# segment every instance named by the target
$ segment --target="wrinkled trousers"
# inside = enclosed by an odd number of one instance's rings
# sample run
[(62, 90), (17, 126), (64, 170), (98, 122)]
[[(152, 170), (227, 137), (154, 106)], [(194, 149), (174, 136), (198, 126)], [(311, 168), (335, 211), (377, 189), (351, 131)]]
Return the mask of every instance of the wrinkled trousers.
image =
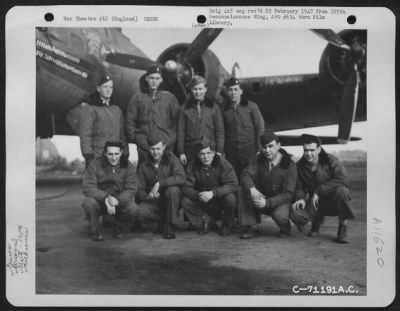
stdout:
[[(86, 197), (83, 202), (82, 206), (85, 212), (89, 219), (91, 233), (95, 233), (99, 226), (99, 217), (102, 216), (107, 215), (107, 208), (104, 202), (99, 202), (95, 199), (91, 197)], [(129, 223), (133, 225), (138, 208), (133, 199), (127, 203), (123, 205), (118, 205), (116, 208), (116, 212), (114, 218), (115, 225), (121, 228), (124, 223)]]
[(324, 196), (320, 196), (319, 199), (318, 209), (313, 208), (311, 204), (311, 199), (306, 201), (306, 207), (302, 210), (296, 210), (298, 211), (291, 210), (290, 218), (296, 225), (303, 226), (310, 221), (318, 220), (325, 216), (337, 216), (341, 219), (353, 219), (354, 215), (352, 211), (350, 202), (351, 200), (348, 187), (341, 186), (336, 188), (334, 192)]
[(167, 188), (163, 191), (158, 199), (150, 201), (146, 201), (139, 203), (137, 217), (139, 221), (144, 223), (157, 221), (163, 223), (173, 224), (177, 224), (179, 217), (179, 213), (181, 197), (181, 192), (180, 187), (172, 186)]
[(192, 225), (200, 226), (202, 222), (202, 218), (207, 215), (216, 220), (223, 218), (222, 219), (223, 224), (228, 226), (233, 224), (233, 212), (236, 207), (237, 203), (236, 193), (230, 193), (221, 198), (212, 198), (209, 202), (205, 203), (199, 201), (195, 201), (189, 198), (184, 196), (182, 200), (182, 206), (184, 210), (185, 215)]

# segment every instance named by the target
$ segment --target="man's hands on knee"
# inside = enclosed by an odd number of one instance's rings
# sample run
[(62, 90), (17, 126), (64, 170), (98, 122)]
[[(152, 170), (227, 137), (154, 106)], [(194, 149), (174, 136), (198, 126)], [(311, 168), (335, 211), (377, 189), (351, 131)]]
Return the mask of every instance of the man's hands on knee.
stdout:
[(319, 198), (318, 194), (314, 193), (311, 199), (311, 203), (312, 207), (316, 210), (318, 210), (319, 202)]
[(292, 208), (294, 211), (303, 210), (304, 210), (304, 209), (306, 205), (306, 203), (304, 199), (299, 199), (301, 200), (298, 200), (292, 204)]
[(252, 200), (254, 200), (258, 199), (262, 197), (262, 198), (266, 198), (265, 197), (259, 190), (254, 187), (250, 188), (250, 196)]
[(105, 202), (107, 209), (107, 213), (110, 215), (115, 215), (116, 211), (116, 207), (119, 205), (119, 201), (114, 196), (108, 195), (106, 198)]
[[(304, 210), (306, 205), (306, 201), (303, 199), (301, 199), (296, 201), (292, 204), (292, 208), (294, 211), (303, 210)], [(311, 205), (316, 211), (318, 210), (319, 202), (319, 197), (315, 192), (311, 198)]]
[(255, 207), (258, 208), (270, 208), (267, 205), (267, 199), (264, 197), (257, 197), (257, 198), (252, 200)]
[(147, 198), (149, 200), (154, 200), (159, 198), (160, 196), (159, 190), (160, 186), (159, 182), (155, 183), (151, 191), (148, 193)]
[(203, 191), (205, 192), (200, 192), (199, 195), (199, 200), (204, 203), (206, 203), (210, 201), (214, 196), (214, 195), (213, 191)]
[(250, 189), (250, 196), (253, 203), (256, 208), (263, 208), (267, 207), (267, 201), (265, 196), (258, 190), (254, 187), (253, 187), (251, 188)]
[(157, 191), (156, 193), (152, 192), (149, 192), (147, 196), (147, 200), (155, 200), (159, 198), (160, 196), (160, 195)]

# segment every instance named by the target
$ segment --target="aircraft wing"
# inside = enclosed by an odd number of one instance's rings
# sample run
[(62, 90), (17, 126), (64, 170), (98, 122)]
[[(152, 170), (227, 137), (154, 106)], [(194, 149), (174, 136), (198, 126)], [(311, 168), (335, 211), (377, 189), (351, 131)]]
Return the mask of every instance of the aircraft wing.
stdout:
[[(278, 136), (283, 147), (284, 146), (299, 146), (303, 145), (303, 140), (302, 136), (298, 135), (286, 135), (278, 134)], [(336, 136), (317, 136), (320, 138), (322, 145), (337, 145), (338, 141)], [(362, 139), (358, 137), (350, 137), (350, 141), (358, 141)]]
[[(239, 78), (245, 96), (256, 103), (259, 107), (266, 123), (266, 126), (276, 131), (290, 130), (321, 126), (327, 125), (338, 124), (339, 120), (338, 114), (342, 93), (342, 89), (329, 86), (322, 82), (320, 74), (307, 74), (303, 75), (272, 76), (268, 77)], [(364, 87), (359, 95), (355, 121), (366, 121), (366, 96)]]

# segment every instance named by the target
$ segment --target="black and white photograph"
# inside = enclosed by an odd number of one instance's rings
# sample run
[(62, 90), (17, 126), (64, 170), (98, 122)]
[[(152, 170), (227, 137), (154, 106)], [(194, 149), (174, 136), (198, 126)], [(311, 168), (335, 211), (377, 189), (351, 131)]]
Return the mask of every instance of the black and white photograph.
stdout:
[[(7, 215), (8, 249), (6, 253), (8, 289), (18, 283), (17, 278), (29, 277), (35, 299), (61, 305), (55, 298), (79, 297), (81, 305), (110, 305), (114, 295), (129, 299), (123, 305), (173, 305), (222, 306), (269, 305), (268, 297), (314, 305), (335, 305), (334, 298), (343, 306), (353, 301), (370, 301), (370, 280), (377, 272), (368, 273), (372, 261), (374, 271), (390, 264), (394, 250), (390, 249), (393, 223), (385, 222), (395, 217), (390, 197), (382, 215), (370, 209), (378, 194), (371, 186), (380, 182), (373, 174), (381, 172), (381, 187), (392, 178), (376, 167), (376, 154), (369, 151), (376, 140), (377, 109), (371, 110), (371, 101), (377, 101), (383, 92), (370, 84), (371, 67), (379, 67), (373, 26), (353, 27), (350, 22), (297, 27), (201, 27), (200, 14), (197, 22), (200, 26), (143, 27), (129, 25), (128, 13), (119, 18), (96, 13), (97, 23), (104, 19), (104, 25), (89, 26), (37, 23), (31, 28), (29, 47), (34, 42), (35, 57), (27, 86), (34, 95), (29, 124), (31, 153), (27, 173), (33, 188), (26, 200), (32, 199), (27, 216), (30, 222), (19, 221), (13, 213)], [(395, 116), (384, 127), (391, 138)], [(387, 104), (390, 111), (393, 92), (389, 88)], [(194, 299), (175, 303), (187, 295)], [(153, 296), (164, 297), (165, 302), (157, 301)], [(211, 304), (204, 301), (202, 297), (210, 297)], [(284, 306), (295, 304), (285, 301)]]

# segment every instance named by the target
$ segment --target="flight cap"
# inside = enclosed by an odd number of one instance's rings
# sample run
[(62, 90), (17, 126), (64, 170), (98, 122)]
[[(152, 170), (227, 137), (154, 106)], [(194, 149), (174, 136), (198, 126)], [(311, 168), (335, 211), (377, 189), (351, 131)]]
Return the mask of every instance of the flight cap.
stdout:
[(235, 85), (239, 85), (240, 87), (240, 83), (239, 80), (233, 77), (231, 78), (225, 82), (226, 87), (228, 88)]
[(154, 66), (149, 67), (146, 72), (146, 75), (149, 75), (157, 73), (161, 75), (162, 75), (162, 72), (160, 67), (156, 65), (152, 65)]
[(98, 86), (104, 85), (102, 84), (109, 82), (107, 81), (112, 81), (111, 77), (107, 75), (102, 75), (99, 79), (97, 85)]

